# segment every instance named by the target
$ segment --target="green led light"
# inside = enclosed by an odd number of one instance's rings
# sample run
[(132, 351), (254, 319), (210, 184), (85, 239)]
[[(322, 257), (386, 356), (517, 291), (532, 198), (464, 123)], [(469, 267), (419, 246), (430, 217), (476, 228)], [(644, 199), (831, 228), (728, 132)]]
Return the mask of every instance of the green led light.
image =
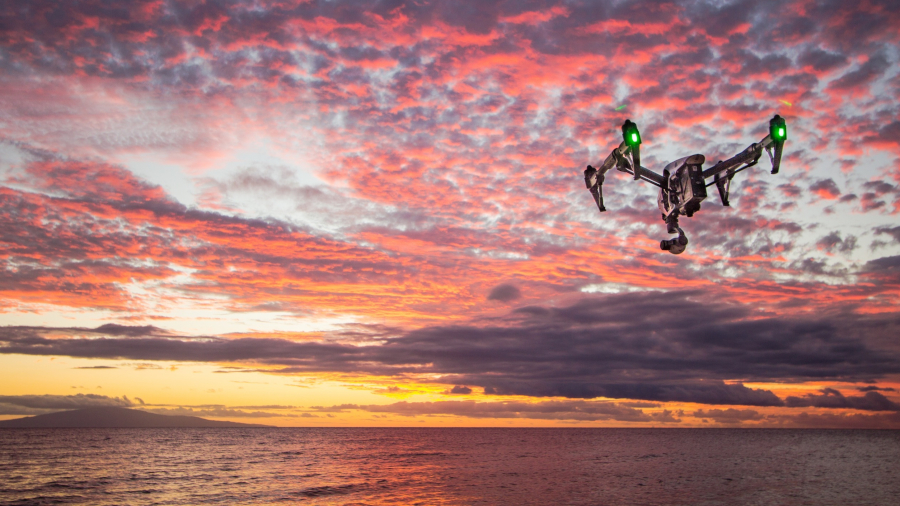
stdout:
[(633, 147), (641, 144), (640, 135), (635, 125), (631, 128), (627, 129), (625, 136), (625, 140), (627, 144)]
[(626, 120), (622, 127), (623, 141), (628, 145), (632, 147), (640, 146), (641, 142), (641, 139), (639, 131), (636, 124), (635, 124), (629, 120)]
[(785, 140), (786, 136), (786, 127), (778, 125), (773, 128), (771, 132), (771, 136), (773, 140), (780, 141)]
[(777, 114), (770, 122), (769, 126), (770, 128), (769, 132), (771, 140), (778, 142), (782, 142), (786, 140), (787, 136), (787, 129), (785, 120)]

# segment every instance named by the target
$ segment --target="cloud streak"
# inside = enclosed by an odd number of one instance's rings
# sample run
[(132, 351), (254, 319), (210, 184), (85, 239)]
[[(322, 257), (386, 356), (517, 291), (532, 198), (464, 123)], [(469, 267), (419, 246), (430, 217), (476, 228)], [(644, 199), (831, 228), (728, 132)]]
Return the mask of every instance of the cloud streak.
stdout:
[(401, 402), (384, 405), (357, 405), (353, 404), (337, 406), (341, 410), (358, 410), (374, 413), (387, 413), (405, 416), (444, 415), (471, 418), (495, 418), (499, 419), (514, 418), (540, 420), (651, 422), (679, 423), (669, 411), (646, 413), (642, 410), (615, 403), (579, 401), (547, 401), (534, 403), (514, 402), (441, 401), (433, 402)]
[(181, 406), (159, 405), (149, 404), (136, 397), (134, 402), (126, 396), (115, 397), (93, 394), (77, 394), (73, 395), (0, 395), (0, 415), (34, 415), (88, 408), (107, 407), (135, 408), (154, 413), (165, 415), (173, 415), (220, 418), (265, 418), (294, 416), (288, 413), (271, 411), (264, 411), (259, 409), (294, 409), (294, 406), (247, 406), (229, 407), (222, 405)]
[[(365, 346), (343, 343), (336, 334), (328, 341), (299, 342), (272, 338), (226, 338), (211, 336), (157, 336), (152, 328), (138, 329), (131, 335), (119, 328), (59, 329), (12, 327), (0, 328), (0, 352), (9, 353), (117, 359), (247, 363), (282, 373), (330, 372), (386, 376), (441, 375), (439, 381), (453, 386), (453, 393), (471, 393), (471, 386), (481, 387), (486, 394), (579, 398), (609, 397), (652, 401), (734, 405), (851, 408), (869, 410), (896, 410), (898, 405), (877, 391), (847, 398), (833, 389), (806, 396), (782, 399), (769, 390), (745, 387), (741, 382), (826, 381), (874, 381), (900, 372), (896, 348), (888, 344), (898, 323), (898, 315), (856, 316), (841, 314), (791, 318), (759, 314), (746, 306), (705, 300), (700, 292), (634, 293), (588, 297), (565, 307), (521, 306), (502, 318), (478, 324), (422, 327), (397, 336), (376, 335)], [(648, 308), (646, 316), (639, 320), (632, 319), (628, 308)], [(81, 338), (53, 338), (50, 334)]]
[[(120, 398), (94, 394), (77, 394), (75, 395), (0, 395), (0, 415), (34, 415), (57, 411), (71, 410), (94, 407), (118, 407), (129, 408), (138, 405), (126, 396)], [(145, 404), (140, 400), (139, 405)]]

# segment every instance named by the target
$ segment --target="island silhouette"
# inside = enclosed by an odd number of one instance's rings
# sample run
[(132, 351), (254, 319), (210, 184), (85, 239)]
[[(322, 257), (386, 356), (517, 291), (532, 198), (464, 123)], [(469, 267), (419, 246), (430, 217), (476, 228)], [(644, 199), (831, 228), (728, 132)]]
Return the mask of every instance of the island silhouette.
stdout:
[(162, 415), (135, 409), (116, 407), (93, 407), (82, 409), (45, 414), (15, 419), (0, 421), (0, 428), (178, 428), (267, 427), (267, 425), (208, 420), (200, 417), (175, 415)]

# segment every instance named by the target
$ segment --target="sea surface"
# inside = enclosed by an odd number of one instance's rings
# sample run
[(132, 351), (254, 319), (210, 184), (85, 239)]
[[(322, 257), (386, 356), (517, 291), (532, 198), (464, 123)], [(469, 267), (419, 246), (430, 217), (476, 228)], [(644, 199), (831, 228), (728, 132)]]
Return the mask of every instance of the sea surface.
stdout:
[(185, 504), (401, 504), (742, 505), (900, 505), (900, 431), (828, 430), (652, 429), (236, 428), (194, 429), (0, 429), (0, 504), (180, 505)]

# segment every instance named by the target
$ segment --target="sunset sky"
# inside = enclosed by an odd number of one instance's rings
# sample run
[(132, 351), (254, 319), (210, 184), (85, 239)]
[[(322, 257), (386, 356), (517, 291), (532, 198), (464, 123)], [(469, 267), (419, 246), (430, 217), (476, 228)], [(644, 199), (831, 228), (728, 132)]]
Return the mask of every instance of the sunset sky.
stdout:
[[(0, 5), (0, 420), (101, 404), (281, 426), (584, 426), (900, 427), (900, 17), (896, 1), (575, 2), (571, 1), (78, 1), (29, 0)], [(734, 178), (730, 207), (723, 207), (713, 187), (700, 213), (680, 221), (691, 242), (682, 256), (659, 251), (659, 240), (669, 238), (656, 206), (655, 188), (612, 170), (603, 185), (607, 212), (600, 214), (584, 185), (582, 169), (599, 163), (621, 140), (621, 123), (631, 118), (642, 130), (642, 165), (657, 171), (676, 158), (702, 152), (709, 167), (762, 139), (775, 113), (787, 120), (788, 136), (780, 174), (770, 175), (768, 158)]]

